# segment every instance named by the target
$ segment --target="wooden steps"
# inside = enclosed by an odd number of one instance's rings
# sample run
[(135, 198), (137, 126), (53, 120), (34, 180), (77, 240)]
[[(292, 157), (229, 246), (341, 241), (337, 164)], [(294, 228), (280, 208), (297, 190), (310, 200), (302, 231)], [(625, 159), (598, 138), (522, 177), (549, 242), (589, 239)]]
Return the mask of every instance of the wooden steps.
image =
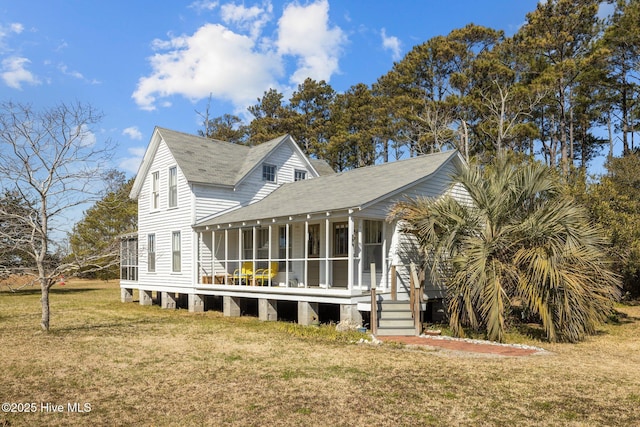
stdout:
[(382, 336), (417, 336), (414, 320), (409, 301), (380, 301), (378, 305), (378, 320), (377, 335)]

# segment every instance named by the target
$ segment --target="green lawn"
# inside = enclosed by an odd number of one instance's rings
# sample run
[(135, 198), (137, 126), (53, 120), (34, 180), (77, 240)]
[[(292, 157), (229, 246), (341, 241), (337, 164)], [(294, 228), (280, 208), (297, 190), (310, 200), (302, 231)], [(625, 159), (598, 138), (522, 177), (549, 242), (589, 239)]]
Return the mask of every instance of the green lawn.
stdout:
[(579, 345), (527, 342), (548, 349), (551, 354), (514, 358), (467, 355), (388, 344), (377, 346), (356, 343), (364, 334), (339, 334), (329, 327), (307, 328), (287, 323), (263, 323), (252, 317), (225, 318), (217, 311), (194, 314), (184, 310), (170, 311), (120, 302), (117, 282), (73, 282), (63, 287), (56, 285), (51, 296), (51, 333), (39, 332), (39, 291), (33, 288), (10, 294), (5, 287), (0, 292), (0, 347), (2, 351), (1, 402), (16, 404), (9, 409), (36, 410), (28, 413), (0, 412), (0, 426), (77, 425), (236, 425), (240, 426), (465, 425), (514, 425), (625, 426), (640, 425), (640, 307), (620, 307), (619, 323), (605, 326), (598, 335)]

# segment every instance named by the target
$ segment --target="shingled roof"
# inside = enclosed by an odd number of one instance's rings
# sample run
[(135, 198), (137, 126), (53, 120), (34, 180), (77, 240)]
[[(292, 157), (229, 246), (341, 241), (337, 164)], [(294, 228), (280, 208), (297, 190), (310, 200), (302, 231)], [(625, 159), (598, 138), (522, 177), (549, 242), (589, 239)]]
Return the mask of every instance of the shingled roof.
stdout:
[(378, 201), (391, 196), (429, 177), (447, 163), (456, 158), (462, 161), (458, 151), (448, 151), (384, 164), (354, 169), (349, 171), (285, 184), (261, 200), (244, 207), (206, 219), (196, 224), (196, 228), (271, 218), (292, 216), (340, 210), (364, 208)]
[(190, 182), (234, 186), (277, 146), (288, 136), (284, 135), (259, 145), (251, 147), (187, 134), (163, 128), (156, 128), (171, 152), (185, 177)]
[[(274, 150), (280, 145), (288, 141), (297, 148), (294, 140), (287, 134), (255, 146), (246, 146), (188, 134), (160, 127), (156, 127), (149, 147), (146, 152), (131, 192), (131, 197), (136, 198), (142, 188), (142, 183), (154, 156), (160, 140), (164, 141), (182, 172), (189, 182), (202, 184), (235, 187)], [(309, 159), (300, 151), (301, 156), (307, 161), (311, 169), (318, 175), (325, 173), (325, 166), (320, 162)], [(322, 168), (321, 172), (315, 169)]]

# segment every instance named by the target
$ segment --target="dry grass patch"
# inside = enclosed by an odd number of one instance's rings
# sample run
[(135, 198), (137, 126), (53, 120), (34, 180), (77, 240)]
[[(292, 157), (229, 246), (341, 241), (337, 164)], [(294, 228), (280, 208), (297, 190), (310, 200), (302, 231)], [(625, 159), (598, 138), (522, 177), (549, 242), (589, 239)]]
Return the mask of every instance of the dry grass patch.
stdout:
[[(313, 328), (284, 323), (263, 323), (254, 318), (223, 318), (220, 312), (192, 313), (120, 303), (117, 283), (76, 282), (52, 288), (52, 331), (46, 335), (39, 331), (39, 292), (0, 293), (0, 342), (4, 362), (0, 385), (2, 402), (35, 402), (39, 407), (37, 413), (0, 413), (0, 425), (236, 425), (240, 426), (363, 425), (640, 425), (640, 376), (636, 374), (640, 361), (640, 307), (620, 307), (619, 323), (606, 325), (600, 334), (581, 344), (549, 344), (523, 340), (551, 351), (551, 355), (516, 358), (446, 357), (446, 353), (388, 345), (378, 346), (355, 344), (362, 334), (341, 334), (328, 327)], [(66, 412), (68, 402), (91, 403), (91, 411), (83, 414)], [(66, 405), (63, 413), (40, 412), (41, 402)]]

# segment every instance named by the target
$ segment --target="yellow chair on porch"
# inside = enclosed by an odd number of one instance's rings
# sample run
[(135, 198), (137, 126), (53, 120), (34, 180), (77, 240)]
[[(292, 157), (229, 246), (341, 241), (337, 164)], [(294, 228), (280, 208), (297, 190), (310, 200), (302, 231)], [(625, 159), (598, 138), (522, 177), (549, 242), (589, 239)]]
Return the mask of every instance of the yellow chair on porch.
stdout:
[(235, 269), (232, 278), (233, 282), (237, 284), (242, 284), (243, 280), (247, 285), (249, 282), (252, 278), (253, 274), (253, 262), (243, 262), (240, 269)]
[(276, 260), (276, 262), (271, 262), (269, 267), (262, 269), (257, 269), (253, 277), (254, 283), (260, 282), (259, 285), (263, 287), (266, 279), (269, 283), (278, 273), (278, 268), (279, 264)]

